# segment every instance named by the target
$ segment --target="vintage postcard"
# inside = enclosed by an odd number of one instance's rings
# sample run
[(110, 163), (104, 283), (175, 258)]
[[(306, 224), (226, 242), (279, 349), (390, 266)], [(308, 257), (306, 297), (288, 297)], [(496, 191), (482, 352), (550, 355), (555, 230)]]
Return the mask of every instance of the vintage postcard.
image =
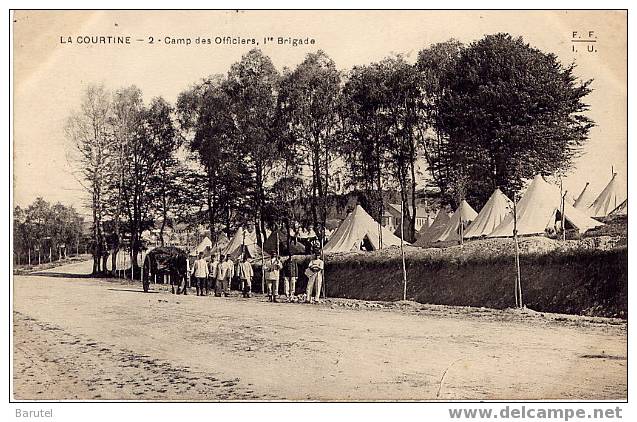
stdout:
[[(13, 55), (12, 352), (12, 401), (349, 401), (627, 401), (628, 237), (627, 173), (628, 169), (628, 12), (624, 10), (377, 10), (237, 10), (183, 11), (15, 10), (10, 17)], [(552, 417), (535, 407), (533, 418)], [(592, 410), (582, 418), (599, 418)]]

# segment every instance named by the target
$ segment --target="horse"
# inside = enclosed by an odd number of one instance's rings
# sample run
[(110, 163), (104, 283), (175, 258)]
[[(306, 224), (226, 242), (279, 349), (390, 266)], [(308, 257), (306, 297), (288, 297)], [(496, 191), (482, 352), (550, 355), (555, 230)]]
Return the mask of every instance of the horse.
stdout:
[(175, 283), (177, 286), (177, 294), (179, 294), (179, 287), (182, 280), (184, 280), (184, 289), (186, 289), (185, 281), (187, 274), (187, 255), (185, 251), (175, 247), (170, 246), (168, 247), (158, 247), (148, 252), (144, 260), (143, 283), (144, 292), (148, 292), (150, 283), (150, 278), (151, 274), (161, 276), (168, 275), (170, 281), (172, 293), (175, 294)]

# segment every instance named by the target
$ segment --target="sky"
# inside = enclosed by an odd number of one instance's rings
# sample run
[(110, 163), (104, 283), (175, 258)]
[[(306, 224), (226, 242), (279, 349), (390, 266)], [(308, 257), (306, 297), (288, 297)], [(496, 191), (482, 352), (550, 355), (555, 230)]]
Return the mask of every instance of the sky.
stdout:
[[(100, 83), (113, 90), (135, 84), (142, 90), (146, 101), (160, 95), (173, 104), (180, 92), (207, 75), (227, 72), (231, 64), (239, 60), (254, 45), (195, 45), (196, 38), (235, 37), (254, 38), (279, 70), (299, 64), (307, 53), (322, 49), (334, 60), (338, 68), (345, 71), (354, 66), (378, 61), (391, 54), (401, 53), (413, 62), (421, 48), (453, 38), (467, 44), (491, 33), (504, 32), (523, 37), (526, 42), (543, 51), (556, 54), (564, 65), (576, 62), (575, 74), (583, 80), (594, 79), (592, 92), (585, 100), (590, 106), (589, 116), (596, 122), (589, 140), (564, 183), (569, 193), (576, 196), (588, 181), (593, 192), (600, 192), (608, 182), (613, 168), (625, 186), (627, 175), (627, 49), (626, 12), (600, 11), (238, 11), (18, 11), (13, 18), (13, 129), (14, 205), (26, 206), (39, 196), (51, 202), (60, 202), (80, 208), (86, 203), (85, 193), (74, 175), (73, 165), (68, 159), (69, 143), (64, 134), (64, 123), (71, 113), (79, 108), (83, 92), (89, 84)], [(76, 38), (85, 36), (131, 36), (131, 44), (86, 45), (78, 43)], [(277, 37), (308, 38), (316, 40), (313, 45), (276, 44)], [(165, 43), (166, 39), (191, 38), (191, 45)], [(263, 37), (273, 37), (275, 42), (263, 45)], [(595, 43), (575, 42), (571, 40), (595, 39)], [(587, 52), (589, 45), (596, 51)]]

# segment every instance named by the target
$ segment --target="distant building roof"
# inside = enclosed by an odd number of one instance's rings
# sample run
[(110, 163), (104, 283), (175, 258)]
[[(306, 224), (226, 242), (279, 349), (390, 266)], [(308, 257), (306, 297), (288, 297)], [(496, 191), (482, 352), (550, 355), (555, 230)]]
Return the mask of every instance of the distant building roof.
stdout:
[[(390, 203), (387, 208), (390, 212), (392, 211), (397, 214), (395, 215), (400, 215), (402, 211), (402, 206), (399, 204), (394, 204)], [(424, 218), (428, 216), (428, 214), (425, 208), (417, 206), (416, 209), (416, 218)], [(408, 209), (410, 213), (411, 211), (411, 205), (408, 205)]]

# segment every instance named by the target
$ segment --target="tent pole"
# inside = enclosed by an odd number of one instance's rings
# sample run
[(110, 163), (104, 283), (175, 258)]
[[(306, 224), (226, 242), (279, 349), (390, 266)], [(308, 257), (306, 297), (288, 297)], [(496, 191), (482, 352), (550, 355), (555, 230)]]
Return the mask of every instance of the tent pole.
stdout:
[(562, 199), (561, 204), (562, 209), (561, 212), (561, 221), (562, 237), (562, 241), (566, 241), (565, 222), (565, 217), (564, 213), (565, 207), (565, 197), (568, 191), (564, 191), (564, 193), (561, 199)]
[[(261, 284), (262, 290), (262, 294), (265, 294), (265, 273), (264, 258), (264, 254), (265, 252), (263, 248), (263, 244), (262, 242), (261, 259), (262, 268), (261, 271), (262, 275)], [(245, 230), (243, 233), (243, 240), (245, 243)]]
[[(323, 293), (323, 300), (327, 299), (327, 289), (326, 285), (325, 268), (322, 275), (323, 279), (322, 287)], [(320, 255), (322, 260), (323, 260), (325, 267), (325, 261), (323, 251), (324, 241), (324, 237), (321, 237), (320, 243), (321, 251)]]
[(561, 221), (560, 220), (561, 225), (561, 229), (562, 233), (561, 232), (562, 241), (565, 241), (565, 229), (564, 225), (565, 221), (564, 214), (565, 202), (565, 198), (566, 192), (564, 192), (562, 179), (560, 176), (560, 189), (561, 201), (560, 205)]
[[(403, 285), (403, 300), (406, 301), (407, 283), (407, 279), (404, 248), (403, 246), (404, 240), (404, 201), (401, 201), (401, 228), (400, 245), (402, 261)], [(415, 217), (414, 220), (415, 222)]]

